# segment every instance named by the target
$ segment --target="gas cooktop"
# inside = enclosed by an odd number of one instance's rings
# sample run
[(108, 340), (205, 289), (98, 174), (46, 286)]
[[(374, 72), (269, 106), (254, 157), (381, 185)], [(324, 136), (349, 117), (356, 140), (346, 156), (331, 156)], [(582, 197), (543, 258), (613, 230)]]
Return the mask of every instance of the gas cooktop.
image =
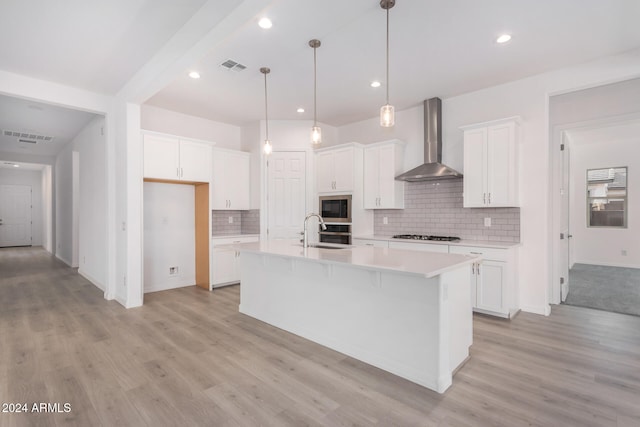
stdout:
[(449, 236), (426, 235), (404, 234), (399, 235), (395, 235), (391, 238), (398, 239), (423, 240), (438, 241), (448, 241), (455, 242), (461, 240), (459, 237)]

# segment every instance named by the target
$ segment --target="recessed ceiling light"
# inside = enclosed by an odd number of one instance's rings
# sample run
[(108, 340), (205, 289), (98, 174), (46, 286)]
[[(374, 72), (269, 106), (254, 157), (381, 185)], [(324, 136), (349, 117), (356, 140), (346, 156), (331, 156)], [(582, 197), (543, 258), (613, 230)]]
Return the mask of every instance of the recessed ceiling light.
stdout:
[(201, 77), (199, 73), (196, 71), (191, 71), (188, 75), (190, 78), (195, 79), (199, 79)]
[(372, 81), (370, 84), (371, 87), (376, 88), (381, 86), (381, 83), (378, 81)]
[(504, 43), (505, 43), (511, 40), (511, 35), (507, 34), (502, 34), (504, 35), (500, 35), (496, 40), (496, 42), (501, 44)]
[(301, 107), (297, 109), (297, 112), (300, 113), (304, 113), (305, 111), (305, 109)]
[(268, 29), (272, 27), (272, 22), (269, 18), (265, 17), (261, 18), (263, 19), (260, 19), (258, 24), (261, 28), (266, 29)]
[(17, 164), (13, 164), (13, 167), (18, 168), (21, 166)]

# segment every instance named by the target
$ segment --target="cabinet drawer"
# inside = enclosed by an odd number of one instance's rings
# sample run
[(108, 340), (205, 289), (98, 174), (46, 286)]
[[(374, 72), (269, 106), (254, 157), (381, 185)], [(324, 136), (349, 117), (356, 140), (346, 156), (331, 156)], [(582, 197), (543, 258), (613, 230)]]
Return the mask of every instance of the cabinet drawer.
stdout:
[(482, 257), (487, 260), (502, 261), (506, 262), (508, 258), (508, 249), (491, 248), (481, 247), (465, 246), (449, 245), (449, 252), (451, 253), (469, 255), (478, 255)]
[(212, 244), (215, 249), (216, 246), (223, 245), (241, 243), (259, 242), (259, 237), (255, 236), (236, 236), (234, 237), (216, 237), (212, 239)]
[(448, 253), (449, 252), (447, 244), (438, 244), (415, 242), (401, 242), (393, 241), (389, 243), (389, 248), (396, 249), (406, 249), (419, 251), (432, 252)]
[(356, 246), (371, 246), (388, 248), (389, 246), (389, 242), (385, 240), (362, 239), (361, 239), (353, 239), (352, 244)]

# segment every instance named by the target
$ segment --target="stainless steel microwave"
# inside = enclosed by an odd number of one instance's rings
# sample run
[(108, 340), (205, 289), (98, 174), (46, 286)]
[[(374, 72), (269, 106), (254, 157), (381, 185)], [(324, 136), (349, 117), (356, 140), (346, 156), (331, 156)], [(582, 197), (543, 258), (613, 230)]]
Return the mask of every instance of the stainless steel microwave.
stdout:
[(325, 222), (335, 222), (352, 223), (352, 218), (351, 214), (352, 196), (350, 195), (334, 195), (330, 196), (319, 196), (319, 210), (321, 216)]

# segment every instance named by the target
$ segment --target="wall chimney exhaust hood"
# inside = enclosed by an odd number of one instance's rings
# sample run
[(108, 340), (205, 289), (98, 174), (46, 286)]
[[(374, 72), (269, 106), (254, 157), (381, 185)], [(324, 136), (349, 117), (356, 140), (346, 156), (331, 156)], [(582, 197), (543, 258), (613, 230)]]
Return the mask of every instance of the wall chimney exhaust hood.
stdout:
[(424, 163), (417, 167), (396, 177), (395, 180), (411, 181), (409, 182), (448, 179), (461, 178), (463, 175), (455, 170), (441, 163), (442, 159), (442, 119), (441, 115), (442, 109), (440, 98), (435, 97), (424, 101)]

